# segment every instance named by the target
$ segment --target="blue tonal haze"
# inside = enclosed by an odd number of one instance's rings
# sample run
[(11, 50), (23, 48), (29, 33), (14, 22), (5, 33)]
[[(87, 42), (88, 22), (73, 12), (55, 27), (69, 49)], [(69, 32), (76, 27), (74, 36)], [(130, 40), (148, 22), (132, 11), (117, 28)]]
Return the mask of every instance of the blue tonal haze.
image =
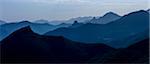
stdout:
[(68, 19), (73, 17), (86, 16), (100, 16), (104, 14), (109, 11), (111, 11), (119, 14), (122, 15), (126, 14), (130, 12), (143, 9), (146, 10), (149, 8), (148, 5), (148, 0), (0, 0), (0, 19), (3, 20), (10, 22), (16, 21), (27, 20), (31, 20), (31, 21), (40, 19), (51, 20), (63, 20)]

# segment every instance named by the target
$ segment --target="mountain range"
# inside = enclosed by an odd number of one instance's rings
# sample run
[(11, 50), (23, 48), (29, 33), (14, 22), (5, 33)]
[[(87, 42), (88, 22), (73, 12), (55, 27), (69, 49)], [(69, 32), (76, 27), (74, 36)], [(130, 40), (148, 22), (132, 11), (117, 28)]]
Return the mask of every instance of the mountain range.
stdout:
[(142, 10), (138, 11), (132, 12), (123, 16), (119, 16), (118, 14), (111, 12), (106, 13), (104, 16), (99, 17), (93, 17), (91, 16), (87, 17), (83, 17), (73, 18), (67, 21), (68, 20), (62, 21), (56, 21), (38, 20), (33, 22), (25, 21), (18, 22), (14, 23), (8, 23), (4, 21), (0, 20), (0, 39), (1, 59), (1, 63), (99, 63), (128, 63), (136, 63), (134, 64), (140, 63), (149, 64), (149, 23), (150, 25), (149, 16), (149, 10)]
[(39, 35), (33, 32), (31, 28), (29, 26), (20, 29), (14, 32), (9, 36), (0, 42), (1, 43), (0, 48), (1, 46), (2, 56), (2, 62), (12, 63), (19, 62), (23, 63), (26, 62), (35, 62), (33, 63), (42, 62), (43, 63), (52, 62), (56, 63), (55, 62), (59, 63), (64, 62), (85, 62), (89, 60), (91, 58), (98, 54), (101, 56), (102, 56), (106, 53), (109, 53), (111, 51), (115, 50), (115, 49), (111, 47), (104, 44), (86, 44), (69, 40), (63, 37), (59, 36), (49, 36)]
[(139, 11), (133, 12), (124, 16), (117, 20), (106, 24), (94, 24), (90, 23), (84, 24), (81, 26), (74, 28), (60, 28), (53, 31), (52, 31), (45, 33), (45, 35), (60, 36), (64, 36), (64, 37), (74, 41), (83, 42), (93, 43), (97, 43), (99, 42), (104, 43), (116, 48), (125, 47), (129, 46), (129, 45), (133, 44), (137, 41), (143, 40), (144, 39), (148, 37), (149, 31), (149, 13), (147, 11), (141, 10)]
[[(50, 31), (54, 30), (58, 28), (65, 27), (74, 28), (80, 26), (84, 24), (89, 23), (88, 21), (90, 21), (94, 22), (96, 21), (92, 21), (93, 16), (92, 18), (92, 16), (87, 16), (89, 17), (82, 17), (72, 18), (68, 20), (60, 21), (52, 21), (44, 20), (42, 19), (31, 22), (27, 21), (15, 22), (17, 23), (13, 22), (15, 23), (7, 23), (4, 21), (0, 21), (0, 41), (2, 40), (16, 30), (17, 30), (23, 27), (30, 25), (33, 31), (39, 34), (43, 34), (49, 31)], [(105, 15), (104, 16), (104, 17), (99, 17), (101, 18), (97, 17), (98, 18), (100, 18), (96, 20), (102, 20), (107, 18), (105, 17), (108, 17), (110, 18), (109, 23), (111, 19), (112, 20), (114, 19), (109, 17), (111, 17), (112, 16), (116, 14), (112, 12), (113, 13), (108, 13)], [(109, 21), (103, 21), (104, 23)], [(76, 21), (77, 21), (77, 23), (73, 23)]]
[(116, 49), (104, 44), (97, 43), (97, 44), (93, 43), (89, 44), (78, 42), (72, 41), (65, 38), (61, 36), (47, 36), (41, 35), (34, 33), (30, 27), (29, 26), (20, 29), (14, 32), (2, 41), (0, 43), (1, 43), (0, 48), (1, 46), (1, 55), (2, 55), (1, 59), (2, 63), (148, 63), (148, 50), (149, 40), (148, 38), (144, 40), (137, 42), (136, 43), (131, 45), (126, 48), (120, 49)]
[[(78, 21), (80, 23), (88, 23), (101, 24), (106, 24), (115, 20), (120, 19), (118, 18), (122, 17), (117, 14), (113, 12), (109, 12), (105, 14), (103, 14), (105, 15), (101, 17), (101, 16), (94, 17), (90, 16), (77, 17), (66, 20), (51, 20), (53, 21), (43, 20), (44, 19), (34, 21), (34, 23), (48, 23), (53, 25), (57, 25), (63, 23), (72, 24), (75, 22), (73, 21)], [(109, 19), (108, 20), (108, 18), (109, 18)]]

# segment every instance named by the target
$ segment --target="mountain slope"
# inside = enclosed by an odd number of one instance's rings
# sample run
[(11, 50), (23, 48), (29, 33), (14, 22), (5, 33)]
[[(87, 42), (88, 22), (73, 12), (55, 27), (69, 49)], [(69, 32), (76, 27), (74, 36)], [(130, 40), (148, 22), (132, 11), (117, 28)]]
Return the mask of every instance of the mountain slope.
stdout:
[(130, 45), (135, 43), (135, 42), (143, 40), (148, 37), (149, 31), (149, 13), (145, 11), (141, 10), (139, 11), (137, 11), (124, 16), (121, 18), (113, 22), (106, 24), (93, 24), (89, 23), (76, 28), (60, 28), (53, 31), (51, 31), (44, 34), (47, 35), (60, 36), (64, 36), (64, 37), (74, 41), (84, 42), (97, 43), (99, 42), (104, 43), (116, 48), (125, 47), (129, 46)]
[(79, 62), (85, 62), (96, 55), (98, 55), (102, 56), (106, 53), (109, 53), (111, 51), (115, 50), (115, 49), (108, 46), (104, 44), (85, 44), (78, 42), (71, 41), (60, 36), (56, 37), (57, 36), (45, 36), (39, 35), (33, 32), (30, 27), (26, 27), (21, 29), (20, 29), (14, 32), (6, 38), (0, 42), (1, 43), (0, 48), (1, 46), (2, 56), (2, 62), (13, 63), (19, 62), (24, 63), (40, 62), (45, 63), (50, 62), (57, 63)]

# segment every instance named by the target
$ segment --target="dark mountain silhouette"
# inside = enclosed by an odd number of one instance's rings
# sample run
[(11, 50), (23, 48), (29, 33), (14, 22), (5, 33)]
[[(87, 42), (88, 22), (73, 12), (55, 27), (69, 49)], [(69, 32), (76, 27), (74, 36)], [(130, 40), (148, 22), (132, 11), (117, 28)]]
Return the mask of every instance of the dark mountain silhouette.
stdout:
[(118, 49), (118, 51), (113, 51), (112, 53), (105, 55), (103, 56), (105, 57), (100, 58), (102, 57), (98, 57), (98, 56), (91, 60), (90, 61), (94, 63), (99, 63), (97, 62), (106, 63), (140, 63), (149, 64), (149, 39), (144, 39), (146, 40), (143, 40), (134, 44), (129, 46), (128, 48), (122, 49)]
[(44, 34), (47, 35), (60, 36), (64, 36), (64, 37), (74, 41), (83, 42), (97, 43), (99, 42), (104, 43), (113, 47), (117, 48), (121, 48), (126, 47), (130, 45), (135, 43), (136, 42), (143, 40), (148, 37), (149, 31), (149, 13), (147, 11), (141, 10), (139, 11), (133, 12), (124, 16), (117, 20), (113, 22), (106, 24), (94, 24), (88, 23), (76, 28), (60, 28), (53, 31), (51, 31)]
[(29, 26), (18, 30), (14, 32), (6, 38), (0, 42), (1, 43), (0, 48), (1, 46), (1, 50), (2, 62), (5, 63), (14, 63), (18, 62), (25, 63), (30, 63), (34, 62), (35, 63), (39, 62), (44, 63), (50, 62), (57, 63), (73, 63), (71, 62), (77, 63), (82, 62), (86, 62), (93, 57), (95, 57), (95, 55), (99, 55), (100, 57), (107, 53), (108, 53), (115, 50), (115, 49), (104, 44), (86, 44), (78, 42), (75, 42), (67, 39), (60, 36), (45, 36), (39, 35), (33, 32)]
[(23, 22), (15, 23), (8, 23), (1, 25), (0, 26), (0, 41), (15, 31), (26, 26), (29, 26), (29, 24), (31, 28), (35, 33), (42, 34), (43, 34), (49, 31), (62, 27), (66, 27), (71, 26), (69, 24), (65, 24), (53, 25), (46, 23), (32, 23), (28, 21), (21, 21)]
[(112, 12), (109, 12), (107, 13), (103, 16), (98, 18), (98, 19), (94, 17), (93, 18), (92, 20), (88, 21), (88, 23), (101, 24), (106, 24), (119, 19), (122, 17), (117, 14)]

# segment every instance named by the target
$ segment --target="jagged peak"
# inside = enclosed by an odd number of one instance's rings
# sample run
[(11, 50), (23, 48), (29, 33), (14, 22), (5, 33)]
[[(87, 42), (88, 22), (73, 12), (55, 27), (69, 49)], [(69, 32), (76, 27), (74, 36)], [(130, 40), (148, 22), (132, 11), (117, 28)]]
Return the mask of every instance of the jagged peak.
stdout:
[(34, 33), (30, 27), (31, 26), (27, 26), (25, 27), (24, 27), (20, 29), (17, 30), (13, 33), (11, 34), (17, 34), (24, 33), (25, 34), (30, 33)]

